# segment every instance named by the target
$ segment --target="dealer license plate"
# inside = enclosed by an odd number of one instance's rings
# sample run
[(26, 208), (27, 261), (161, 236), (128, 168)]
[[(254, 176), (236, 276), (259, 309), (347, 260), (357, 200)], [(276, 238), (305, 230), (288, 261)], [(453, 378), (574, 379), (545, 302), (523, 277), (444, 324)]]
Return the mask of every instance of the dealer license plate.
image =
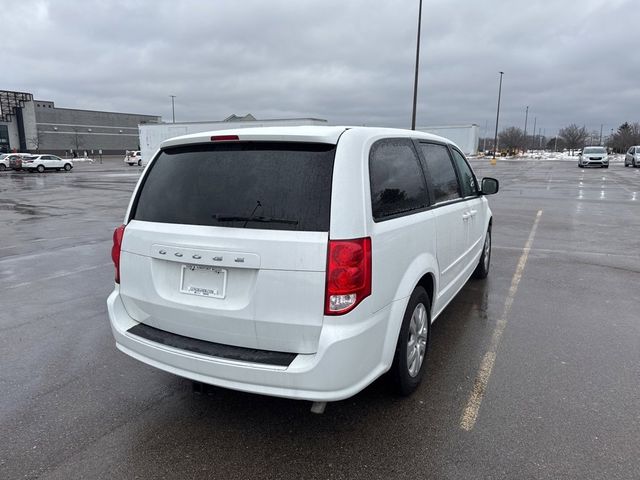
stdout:
[(183, 265), (182, 270), (180, 290), (183, 293), (192, 295), (216, 298), (225, 298), (227, 270), (215, 267), (194, 265)]

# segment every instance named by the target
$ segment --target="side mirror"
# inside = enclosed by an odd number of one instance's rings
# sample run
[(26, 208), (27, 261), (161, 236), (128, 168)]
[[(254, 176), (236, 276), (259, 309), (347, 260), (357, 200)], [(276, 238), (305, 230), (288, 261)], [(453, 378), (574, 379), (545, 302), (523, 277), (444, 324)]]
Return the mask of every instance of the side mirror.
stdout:
[(497, 193), (499, 189), (499, 182), (496, 178), (486, 177), (481, 180), (481, 193), (484, 195), (489, 195)]

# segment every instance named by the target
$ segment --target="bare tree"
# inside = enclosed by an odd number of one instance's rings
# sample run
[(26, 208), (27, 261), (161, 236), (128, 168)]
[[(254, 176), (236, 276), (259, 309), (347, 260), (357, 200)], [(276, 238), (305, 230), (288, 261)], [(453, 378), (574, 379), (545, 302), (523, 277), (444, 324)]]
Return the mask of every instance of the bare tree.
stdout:
[(574, 150), (583, 147), (589, 135), (585, 127), (578, 127), (575, 123), (563, 128), (559, 132), (559, 136), (565, 141), (566, 147), (570, 149), (572, 155)]
[(76, 152), (78, 152), (85, 144), (83, 136), (80, 132), (78, 128), (74, 127), (73, 129), (71, 147)]
[(546, 144), (546, 148), (547, 150), (556, 151), (561, 151), (565, 149), (566, 145), (565, 141), (561, 138), (557, 136), (556, 137), (549, 139)]
[(35, 150), (37, 154), (38, 152), (39, 154), (40, 141), (40, 137), (37, 133), (32, 136), (28, 138), (27, 139), (28, 142), (30, 146), (29, 149), (31, 150)]
[(524, 143), (524, 136), (523, 132), (520, 128), (516, 127), (508, 127), (500, 132), (499, 137), (499, 145), (507, 149), (512, 152), (520, 148)]

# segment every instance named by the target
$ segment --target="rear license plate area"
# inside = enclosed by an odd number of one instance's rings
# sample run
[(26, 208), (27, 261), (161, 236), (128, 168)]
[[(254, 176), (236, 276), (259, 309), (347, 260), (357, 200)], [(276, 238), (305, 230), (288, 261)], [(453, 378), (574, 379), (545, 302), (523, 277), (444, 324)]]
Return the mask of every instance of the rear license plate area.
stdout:
[(227, 275), (227, 270), (220, 268), (208, 266), (194, 265), (182, 265), (181, 271), (180, 288), (180, 292), (186, 294), (221, 299), (225, 298)]

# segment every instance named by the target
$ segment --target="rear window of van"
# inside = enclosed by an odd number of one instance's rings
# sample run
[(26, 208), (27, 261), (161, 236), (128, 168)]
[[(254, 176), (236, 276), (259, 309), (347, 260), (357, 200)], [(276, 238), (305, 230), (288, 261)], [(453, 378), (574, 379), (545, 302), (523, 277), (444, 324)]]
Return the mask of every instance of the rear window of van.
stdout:
[(289, 142), (238, 142), (168, 148), (161, 151), (148, 170), (135, 202), (131, 218), (142, 221), (165, 223), (276, 230), (329, 231), (331, 185), (336, 145)]

